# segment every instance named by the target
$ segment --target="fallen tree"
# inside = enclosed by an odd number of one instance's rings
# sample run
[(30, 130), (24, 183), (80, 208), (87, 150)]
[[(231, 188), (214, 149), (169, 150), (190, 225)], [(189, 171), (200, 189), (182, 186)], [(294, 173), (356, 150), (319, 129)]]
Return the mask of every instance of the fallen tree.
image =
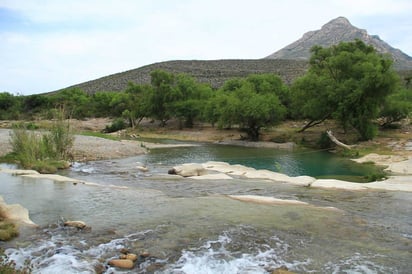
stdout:
[(331, 130), (327, 130), (326, 132), (331, 141), (337, 145), (346, 149), (351, 150), (351, 148), (354, 146), (347, 145), (339, 141), (333, 134)]

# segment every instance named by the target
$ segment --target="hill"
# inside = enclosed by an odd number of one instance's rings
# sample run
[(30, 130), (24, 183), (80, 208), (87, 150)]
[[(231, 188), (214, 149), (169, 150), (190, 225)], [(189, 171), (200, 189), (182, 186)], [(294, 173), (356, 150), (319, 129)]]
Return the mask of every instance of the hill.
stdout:
[(156, 69), (160, 69), (175, 73), (185, 73), (194, 77), (200, 82), (207, 83), (216, 88), (220, 87), (226, 80), (235, 77), (244, 77), (251, 74), (264, 73), (274, 73), (279, 74), (286, 83), (291, 83), (295, 78), (303, 75), (308, 67), (308, 61), (310, 57), (310, 49), (315, 45), (319, 45), (324, 47), (328, 47), (343, 41), (351, 41), (359, 39), (375, 47), (379, 53), (388, 54), (394, 59), (394, 68), (401, 72), (401, 76), (405, 79), (411, 77), (412, 65), (412, 58), (401, 51), (392, 47), (375, 35), (369, 35), (366, 30), (361, 29), (354, 27), (345, 17), (339, 17), (324, 25), (320, 30), (312, 31), (305, 33), (302, 38), (278, 51), (262, 59), (248, 60), (187, 60), (169, 61), (156, 63), (127, 71), (114, 74), (97, 79), (75, 85), (68, 88), (79, 88), (90, 94), (100, 91), (119, 91), (124, 90), (129, 82), (140, 84), (145, 84), (150, 82), (150, 72)]
[(185, 73), (191, 75), (201, 82), (210, 84), (214, 88), (220, 87), (226, 80), (236, 77), (244, 77), (251, 74), (268, 73), (277, 73), (285, 82), (289, 83), (295, 78), (304, 74), (308, 66), (308, 62), (299, 60), (284, 60), (278, 59), (274, 60), (268, 59), (258, 59), (256, 60), (217, 60), (203, 61), (199, 60), (181, 61), (169, 61), (156, 63), (131, 70), (111, 75), (69, 87), (72, 88), (79, 88), (88, 93), (92, 94), (98, 91), (119, 91), (124, 90), (129, 82), (140, 84), (150, 83), (150, 72), (156, 69), (160, 69), (175, 73)]
[(345, 17), (338, 17), (324, 25), (320, 30), (312, 31), (307, 32), (298, 40), (276, 52), (264, 58), (267, 59), (278, 59), (301, 60), (309, 60), (310, 56), (310, 49), (315, 45), (319, 45), (323, 47), (329, 47), (337, 44), (341, 42), (347, 42), (359, 39), (369, 45), (371, 45), (379, 52), (383, 54), (389, 54), (394, 61), (394, 68), (397, 70), (412, 70), (412, 58), (401, 51), (392, 47), (376, 35), (369, 35), (366, 30), (361, 29), (354, 27)]

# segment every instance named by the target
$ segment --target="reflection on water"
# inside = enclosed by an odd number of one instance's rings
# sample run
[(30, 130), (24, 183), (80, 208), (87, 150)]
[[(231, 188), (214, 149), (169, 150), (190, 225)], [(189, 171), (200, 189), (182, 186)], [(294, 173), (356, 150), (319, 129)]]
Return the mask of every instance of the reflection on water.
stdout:
[(239, 164), (256, 168), (257, 169), (266, 169), (287, 174), (287, 175), (292, 176), (306, 175), (310, 176), (341, 175), (354, 175), (361, 176), (367, 174), (371, 168), (364, 165), (356, 164), (352, 161), (340, 158), (326, 151), (297, 151), (281, 150), (269, 148), (259, 148), (241, 147), (221, 145), (204, 145), (204, 146), (180, 148), (169, 148), (152, 150), (150, 154), (143, 158), (149, 164), (156, 164), (160, 163), (167, 164), (171, 166), (179, 164), (192, 162), (219, 161), (227, 162), (231, 164)]
[[(101, 184), (97, 186), (63, 183), (0, 174), (1, 187), (0, 193), (8, 203), (19, 203), (29, 209), (31, 219), (42, 227), (35, 230), (24, 230), (20, 237), (10, 243), (1, 243), (10, 259), (22, 265), (28, 259), (35, 273), (93, 273), (97, 265), (102, 265), (106, 274), (118, 271), (107, 266), (107, 260), (117, 257), (121, 248), (126, 248), (136, 253), (146, 249), (152, 255), (137, 265), (132, 271), (122, 273), (262, 273), (284, 266), (297, 273), (407, 273), (412, 267), (410, 256), (412, 249), (412, 193), (374, 191), (354, 192), (306, 188), (259, 180), (244, 179), (199, 181), (167, 176), (167, 170), (173, 165), (186, 162), (204, 162), (208, 160), (217, 160), (252, 165), (258, 168), (276, 166), (272, 163), (277, 161), (282, 168), (294, 167), (297, 157), (289, 153), (252, 149), (237, 149), (221, 146), (211, 146), (206, 149), (202, 147), (154, 150), (150, 154), (126, 159), (103, 161), (76, 165), (68, 175)], [(276, 206), (247, 203), (226, 198), (228, 194), (239, 195), (243, 194), (267, 196), (283, 199), (292, 199), (308, 202), (314, 206)], [(92, 231), (79, 231), (64, 227), (60, 223), (61, 218), (84, 221), (92, 227)], [(323, 165), (324, 161), (342, 166), (327, 154), (301, 156), (313, 166)], [(141, 172), (136, 168), (137, 162), (148, 166), (149, 172)], [(339, 210), (325, 210), (320, 207), (333, 207)]]

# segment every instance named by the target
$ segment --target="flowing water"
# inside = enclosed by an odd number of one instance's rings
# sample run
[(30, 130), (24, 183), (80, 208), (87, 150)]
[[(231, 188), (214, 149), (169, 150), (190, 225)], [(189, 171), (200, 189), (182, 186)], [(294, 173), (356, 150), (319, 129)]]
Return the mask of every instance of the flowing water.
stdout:
[[(255, 179), (201, 180), (185, 179), (167, 175), (167, 170), (179, 163), (217, 160), (280, 171), (292, 175), (361, 175), (365, 167), (344, 161), (326, 153), (294, 153), (269, 149), (259, 149), (204, 145), (190, 148), (156, 149), (149, 154), (131, 158), (77, 164), (65, 175), (100, 184), (97, 186), (55, 182), (43, 179), (32, 179), (0, 173), (1, 188), (0, 195), (9, 203), (19, 203), (29, 209), (31, 219), (41, 227), (36, 229), (28, 228), (21, 231), (21, 236), (10, 242), (2, 243), (9, 260), (14, 260), (18, 267), (29, 266), (34, 273), (156, 273), (266, 273), (283, 266), (296, 273), (412, 273), (412, 193), (381, 191), (348, 191), (307, 188)], [(244, 195), (242, 194), (266, 196), (303, 201), (314, 206), (290, 205), (264, 205), (233, 200), (226, 195)], [(150, 257), (141, 257), (133, 270), (120, 270), (107, 266), (108, 260), (118, 257), (123, 247), (135, 253), (148, 250)], [(61, 218), (84, 221), (93, 229), (80, 231), (62, 226)], [(138, 171), (136, 165), (147, 165), (149, 172)]]

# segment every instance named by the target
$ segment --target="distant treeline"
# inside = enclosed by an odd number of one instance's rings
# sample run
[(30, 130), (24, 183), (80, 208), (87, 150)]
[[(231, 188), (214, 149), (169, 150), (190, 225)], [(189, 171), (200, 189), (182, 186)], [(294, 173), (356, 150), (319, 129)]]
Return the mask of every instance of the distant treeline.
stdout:
[(339, 123), (344, 130), (355, 129), (363, 141), (374, 137), (378, 126), (386, 126), (409, 116), (412, 110), (412, 88), (402, 83), (392, 68), (392, 61), (376, 52), (374, 48), (359, 41), (344, 43), (329, 48), (313, 47), (309, 70), (306, 74), (288, 86), (276, 74), (256, 74), (243, 78), (234, 78), (226, 81), (220, 89), (214, 89), (208, 85), (199, 82), (187, 74), (175, 74), (160, 70), (151, 71), (151, 84), (143, 85), (129, 84), (128, 88), (121, 92), (100, 92), (90, 95), (79, 89), (67, 89), (55, 94), (43, 95), (15, 96), (6, 92), (0, 94), (0, 119), (17, 119), (52, 118), (56, 109), (64, 108), (71, 117), (80, 119), (88, 117), (107, 117), (118, 118), (131, 127), (136, 127), (144, 117), (158, 121), (160, 126), (165, 126), (170, 119), (179, 121), (181, 127), (192, 127), (195, 122), (207, 122), (220, 128), (238, 127), (246, 132), (251, 140), (258, 140), (261, 129), (273, 126), (287, 119), (306, 119), (308, 122), (302, 131), (327, 119), (333, 119)]

